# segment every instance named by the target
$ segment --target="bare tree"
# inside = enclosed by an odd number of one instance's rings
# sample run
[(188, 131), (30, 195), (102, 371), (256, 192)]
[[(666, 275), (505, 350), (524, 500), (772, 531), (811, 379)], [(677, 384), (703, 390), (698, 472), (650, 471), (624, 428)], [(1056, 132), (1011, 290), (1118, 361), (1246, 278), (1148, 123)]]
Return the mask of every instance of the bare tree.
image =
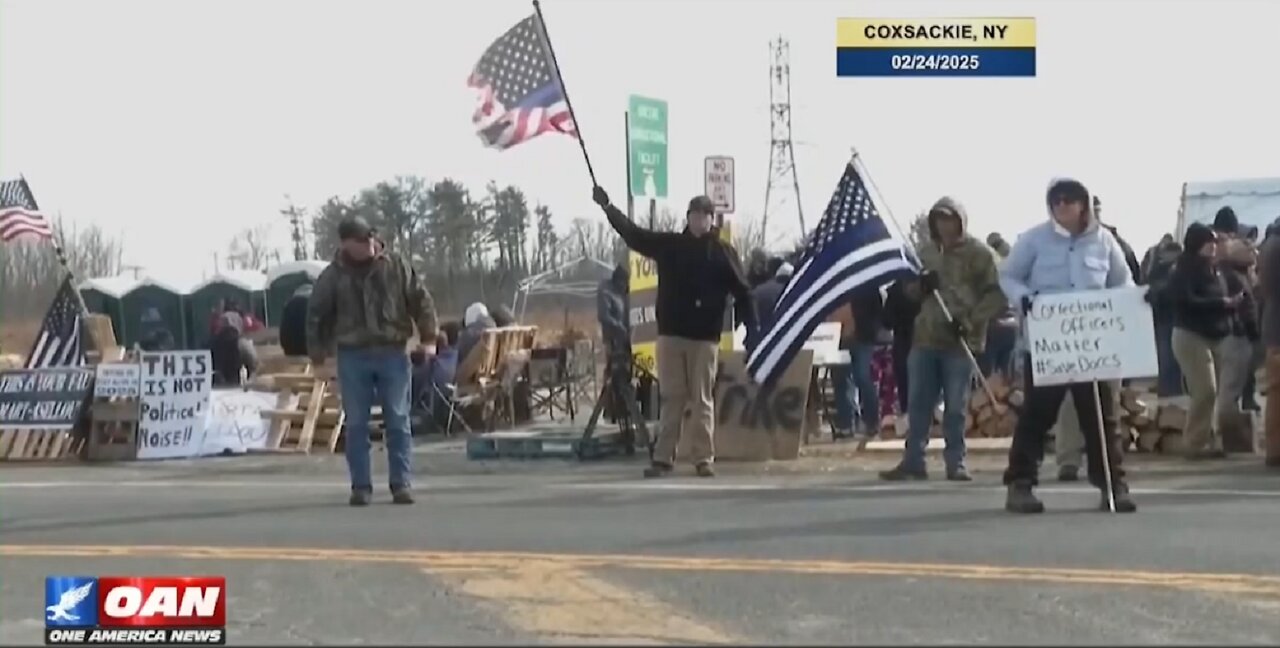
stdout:
[(228, 252), (226, 256), (229, 270), (263, 270), (271, 259), (271, 250), (267, 242), (270, 229), (268, 225), (260, 225), (255, 227), (245, 229), (234, 237), (229, 245)]
[[(0, 318), (5, 330), (3, 345), (10, 352), (25, 353), (32, 342), (31, 337), (51, 303), (55, 293), (67, 272), (58, 259), (54, 244), (48, 241), (19, 239), (0, 246)], [(52, 223), (56, 241), (60, 241), (71, 270), (78, 281), (117, 274), (122, 269), (123, 245), (109, 237), (96, 225), (81, 228), (67, 227), (60, 215)]]

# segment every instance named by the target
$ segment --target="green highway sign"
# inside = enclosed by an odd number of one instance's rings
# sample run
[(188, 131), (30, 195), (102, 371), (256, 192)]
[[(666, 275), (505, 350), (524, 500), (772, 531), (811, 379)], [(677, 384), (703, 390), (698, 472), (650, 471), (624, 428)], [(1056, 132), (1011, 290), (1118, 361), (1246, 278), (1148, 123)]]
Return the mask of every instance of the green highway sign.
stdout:
[(633, 95), (629, 99), (628, 137), (630, 150), (630, 183), (632, 195), (637, 197), (666, 198), (668, 193), (667, 161), (668, 157), (667, 138), (668, 107), (666, 101)]

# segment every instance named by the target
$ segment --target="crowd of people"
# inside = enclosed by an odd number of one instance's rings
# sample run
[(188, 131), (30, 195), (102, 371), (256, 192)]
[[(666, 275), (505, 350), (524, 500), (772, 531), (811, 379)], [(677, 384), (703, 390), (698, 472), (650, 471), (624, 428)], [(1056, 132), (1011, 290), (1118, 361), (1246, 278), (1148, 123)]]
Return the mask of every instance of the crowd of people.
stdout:
[[(1219, 212), (1212, 226), (1191, 224), (1180, 245), (1168, 234), (1139, 260), (1130, 246), (1101, 217), (1101, 202), (1076, 180), (1054, 180), (1046, 193), (1047, 219), (1019, 235), (1011, 246), (996, 234), (983, 241), (969, 234), (967, 214), (957, 199), (941, 198), (927, 214), (929, 238), (919, 255), (922, 267), (919, 276), (855, 292), (833, 315), (851, 362), (834, 373), (836, 435), (862, 441), (878, 433), (883, 414), (896, 410), (906, 445), (900, 464), (880, 476), (893, 481), (927, 478), (924, 456), (936, 410), (941, 404), (946, 479), (966, 482), (964, 416), (975, 370), (1022, 380), (1025, 395), (1004, 476), (1008, 511), (1038, 513), (1045, 507), (1034, 494), (1049, 432), (1056, 426), (1061, 479), (1074, 479), (1083, 462), (1090, 483), (1103, 491), (1103, 505), (1123, 513), (1136, 510), (1122, 467), (1125, 449), (1116, 436), (1119, 382), (1040, 386), (1025, 384), (1031, 370), (1019, 321), (1039, 295), (1141, 285), (1153, 312), (1160, 369), (1156, 392), (1162, 397), (1187, 396), (1186, 455), (1193, 460), (1224, 455), (1224, 432), (1246, 420), (1243, 411), (1257, 408), (1252, 378), (1262, 359), (1280, 366), (1280, 309), (1266, 308), (1280, 300), (1280, 224), (1271, 226), (1259, 245), (1256, 231), (1241, 227), (1229, 207)], [(306, 297), (304, 350), (318, 366), (336, 354), (344, 407), (353, 506), (369, 503), (368, 408), (380, 398), (385, 420), (393, 502), (409, 503), (408, 411), (422, 393), (444, 395), (439, 387), (451, 383), (485, 329), (512, 323), (509, 310), (472, 303), (459, 323), (437, 324), (433, 301), (414, 270), (402, 258), (386, 250), (367, 223), (355, 217), (339, 225), (340, 250)], [(597, 185), (592, 196), (627, 246), (655, 261), (659, 279), (656, 306), (660, 422), (646, 477), (670, 475), (681, 435), (693, 434), (691, 462), (699, 476), (714, 477), (714, 384), (722, 319), (729, 305), (746, 329), (749, 349), (771, 322), (775, 304), (799, 260), (754, 254), (746, 268), (715, 228), (712, 202), (703, 195), (690, 201), (684, 231), (654, 232), (632, 223)], [(601, 284), (599, 312), (604, 334), (622, 348), (628, 335), (625, 267)], [(1280, 465), (1280, 408), (1267, 408), (1267, 465)], [(402, 349), (415, 333), (423, 346), (407, 356)], [(1269, 382), (1280, 382), (1280, 369), (1268, 373)], [(887, 376), (895, 389), (882, 391)]]
[[(1102, 505), (1124, 513), (1136, 510), (1122, 467), (1125, 448), (1115, 433), (1121, 381), (1050, 386), (1026, 385), (1031, 372), (1020, 320), (1038, 295), (1142, 285), (1153, 314), (1159, 363), (1158, 396), (1168, 399), (1186, 395), (1187, 418), (1184, 433), (1189, 460), (1223, 456), (1230, 446), (1228, 430), (1252, 424), (1241, 412), (1257, 408), (1253, 378), (1264, 356), (1280, 366), (1280, 313), (1266, 308), (1268, 290), (1280, 293), (1280, 260), (1271, 265), (1277, 279), (1268, 281), (1266, 257), (1280, 254), (1274, 225), (1259, 247), (1256, 229), (1242, 228), (1229, 206), (1218, 213), (1212, 226), (1191, 224), (1181, 245), (1168, 234), (1140, 259), (1115, 228), (1102, 220), (1102, 202), (1075, 179), (1054, 180), (1046, 193), (1048, 219), (1008, 243), (997, 233), (981, 241), (967, 232), (967, 215), (959, 201), (943, 197), (927, 214), (929, 239), (920, 251), (921, 275), (885, 286), (856, 290), (830, 318), (841, 323), (841, 347), (849, 351), (850, 363), (833, 371), (835, 436), (864, 442), (879, 433), (882, 417), (894, 413), (906, 445), (901, 463), (880, 475), (885, 480), (926, 479), (924, 456), (935, 412), (941, 403), (946, 478), (966, 482), (964, 426), (966, 406), (975, 371), (1020, 381), (1026, 392), (1004, 477), (1009, 511), (1031, 513), (1044, 510), (1034, 491), (1050, 431), (1055, 428), (1060, 480), (1074, 481), (1084, 466), (1091, 484), (1103, 491)], [(659, 380), (663, 406), (659, 446), (646, 476), (663, 476), (673, 469), (673, 447), (683, 431), (700, 440), (693, 461), (698, 475), (713, 476), (714, 446), (704, 421), (713, 420), (710, 383), (701, 376), (714, 371), (718, 316), (699, 317), (705, 308), (720, 313), (731, 296), (750, 349), (771, 323), (775, 305), (798, 260), (752, 252), (746, 269), (739, 267), (735, 251), (719, 241), (705, 196), (691, 200), (683, 232), (661, 233), (641, 229), (613, 206), (603, 188), (595, 187), (593, 196), (628, 247), (654, 260), (658, 271), (658, 371), (673, 374)], [(1268, 408), (1268, 465), (1280, 465), (1280, 408)], [(894, 387), (889, 399), (875, 375), (890, 376)]]

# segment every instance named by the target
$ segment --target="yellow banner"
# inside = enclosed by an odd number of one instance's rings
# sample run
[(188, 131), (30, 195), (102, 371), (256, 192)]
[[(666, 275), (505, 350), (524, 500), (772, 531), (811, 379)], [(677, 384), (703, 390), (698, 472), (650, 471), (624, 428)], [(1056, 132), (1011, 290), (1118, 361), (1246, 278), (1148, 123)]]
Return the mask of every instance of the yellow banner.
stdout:
[(633, 251), (629, 251), (629, 264), (630, 268), (629, 291), (634, 292), (656, 288), (658, 281), (656, 262)]
[(837, 48), (1036, 48), (1035, 18), (837, 18)]

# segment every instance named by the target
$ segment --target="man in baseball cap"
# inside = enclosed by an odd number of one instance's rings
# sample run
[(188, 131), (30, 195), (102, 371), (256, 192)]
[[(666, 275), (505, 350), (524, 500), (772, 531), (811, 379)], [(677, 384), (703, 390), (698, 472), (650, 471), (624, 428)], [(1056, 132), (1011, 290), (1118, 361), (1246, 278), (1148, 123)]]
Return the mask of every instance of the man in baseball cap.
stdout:
[(746, 327), (748, 340), (755, 341), (756, 317), (745, 272), (735, 249), (721, 238), (713, 223), (715, 207), (708, 196), (697, 196), (688, 203), (686, 228), (680, 232), (659, 232), (640, 227), (613, 205), (602, 186), (593, 188), (593, 200), (605, 211), (608, 221), (630, 249), (653, 260), (657, 266), (658, 284), (656, 301), (658, 382), (661, 397), (660, 430), (645, 477), (661, 477), (672, 472), (681, 432), (692, 434), (691, 457), (699, 476), (713, 477), (714, 443), (714, 386), (718, 363), (718, 347), (730, 294), (739, 319)]

